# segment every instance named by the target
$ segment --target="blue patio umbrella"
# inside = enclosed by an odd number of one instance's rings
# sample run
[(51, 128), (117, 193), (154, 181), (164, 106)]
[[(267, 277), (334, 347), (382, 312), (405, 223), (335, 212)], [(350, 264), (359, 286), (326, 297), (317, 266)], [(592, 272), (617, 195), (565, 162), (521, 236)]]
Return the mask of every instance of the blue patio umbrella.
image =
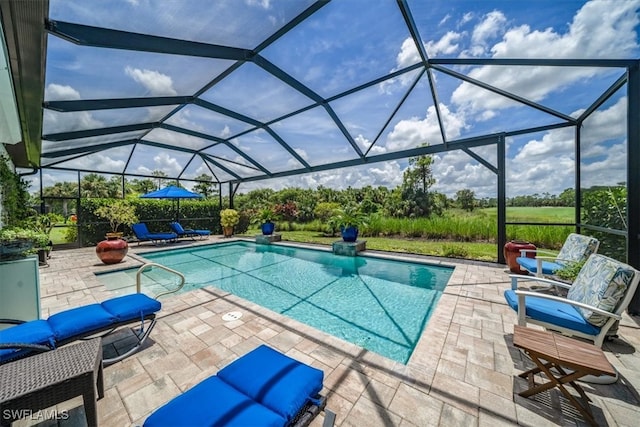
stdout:
[(179, 218), (179, 199), (196, 199), (204, 197), (199, 194), (180, 187), (174, 186), (167, 186), (167, 187), (154, 191), (145, 194), (140, 196), (142, 198), (171, 199), (177, 201), (176, 220), (177, 222)]

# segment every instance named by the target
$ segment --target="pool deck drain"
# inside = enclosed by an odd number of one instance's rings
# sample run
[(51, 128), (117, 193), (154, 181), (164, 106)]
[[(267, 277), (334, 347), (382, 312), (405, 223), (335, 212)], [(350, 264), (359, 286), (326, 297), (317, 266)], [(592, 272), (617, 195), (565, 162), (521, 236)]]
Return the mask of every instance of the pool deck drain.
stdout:
[(233, 311), (227, 313), (222, 316), (222, 320), (226, 322), (234, 321), (239, 319), (243, 316), (242, 312), (237, 311)]

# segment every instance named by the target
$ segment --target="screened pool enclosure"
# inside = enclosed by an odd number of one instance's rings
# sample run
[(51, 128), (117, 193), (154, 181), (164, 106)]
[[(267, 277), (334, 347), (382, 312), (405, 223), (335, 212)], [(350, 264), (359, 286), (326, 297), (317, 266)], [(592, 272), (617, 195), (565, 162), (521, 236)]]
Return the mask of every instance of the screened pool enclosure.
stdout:
[[(606, 22), (587, 21), (590, 36), (552, 52), (545, 43), (556, 43), (558, 38), (543, 38), (551, 26), (571, 25), (571, 34), (585, 23), (579, 19), (598, 3), (576, 2), (576, 15), (562, 16), (549, 2), (546, 9), (535, 2), (517, 2), (512, 13), (522, 16), (534, 13), (540, 25), (525, 34), (541, 37), (526, 50), (508, 50), (509, 41), (526, 32), (521, 26), (499, 36), (490, 49), (480, 24), (466, 32), (460, 29), (467, 17), (449, 15), (449, 8), (466, 2), (409, 0), (346, 1), (155, 1), (87, 2), (80, 0), (0, 0), (5, 67), (1, 90), (14, 96), (2, 100), (6, 125), (3, 137), (6, 151), (20, 171), (42, 182), (79, 181), (80, 175), (95, 172), (130, 179), (154, 177), (157, 171), (190, 187), (203, 174), (209, 175), (224, 193), (231, 196), (240, 188), (272, 186), (274, 182), (321, 182), (315, 178), (329, 171), (358, 170), (366, 184), (378, 185), (377, 173), (402, 174), (390, 166), (422, 154), (438, 155), (440, 160), (463, 159), (470, 169), (456, 172), (471, 183), (477, 174), (491, 174), (490, 186), (483, 190), (498, 201), (498, 249), (506, 242), (506, 198), (514, 194), (538, 191), (536, 181), (560, 172), (571, 173), (575, 194), (575, 227), (579, 230), (597, 230), (617, 235), (626, 241), (629, 263), (640, 268), (639, 224), (631, 219), (640, 217), (640, 82), (637, 37), (607, 39)], [(627, 189), (626, 230), (581, 223), (581, 188), (625, 183)], [(505, 2), (482, 2), (483, 24), (498, 19), (496, 28), (509, 25), (495, 13)], [(605, 175), (594, 172), (594, 165), (613, 149), (619, 164)], [(637, 17), (637, 3), (632, 1), (610, 3), (617, 17)], [(535, 163), (518, 164), (516, 150), (536, 139)], [(528, 188), (518, 187), (511, 178), (528, 173)], [(476, 42), (473, 50), (457, 48), (464, 36)], [(598, 43), (618, 48), (601, 57)], [(453, 172), (462, 167), (460, 162), (449, 165)], [(614, 133), (602, 131), (614, 122)]]

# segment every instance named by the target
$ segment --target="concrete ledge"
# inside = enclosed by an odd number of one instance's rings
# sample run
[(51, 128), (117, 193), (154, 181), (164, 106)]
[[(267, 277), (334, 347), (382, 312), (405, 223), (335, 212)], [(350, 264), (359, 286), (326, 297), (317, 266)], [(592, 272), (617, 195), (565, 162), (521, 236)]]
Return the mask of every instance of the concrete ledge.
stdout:
[(335, 241), (332, 245), (333, 253), (337, 255), (352, 256), (356, 256), (360, 252), (366, 250), (366, 240), (358, 240), (355, 242)]
[(256, 235), (255, 240), (256, 243), (261, 244), (270, 244), (273, 242), (277, 242), (281, 241), (281, 235), (279, 234), (273, 234), (271, 235)]

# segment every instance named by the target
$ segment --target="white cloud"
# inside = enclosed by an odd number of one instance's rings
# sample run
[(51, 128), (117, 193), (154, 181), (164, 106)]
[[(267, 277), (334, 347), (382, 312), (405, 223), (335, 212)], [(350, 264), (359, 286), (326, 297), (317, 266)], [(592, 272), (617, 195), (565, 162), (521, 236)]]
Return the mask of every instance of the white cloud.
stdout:
[(174, 96), (178, 94), (173, 87), (173, 82), (171, 77), (160, 72), (151, 70), (134, 68), (127, 66), (125, 69), (125, 74), (146, 88), (151, 96)]
[(45, 90), (45, 98), (47, 101), (70, 100), (77, 100), (81, 99), (80, 94), (77, 90), (72, 87), (67, 85), (62, 85), (50, 83)]
[(168, 176), (178, 176), (181, 171), (182, 171), (183, 167), (178, 163), (177, 159), (164, 152), (160, 152), (155, 156), (153, 157), (154, 165), (155, 165), (154, 170), (161, 170), (166, 172)]
[(245, 0), (246, 4), (250, 6), (255, 6), (267, 10), (271, 8), (271, 0)]
[[(56, 112), (52, 110), (43, 109), (43, 133), (48, 134), (62, 132), (66, 132), (96, 128), (100, 128), (106, 126), (100, 121), (95, 119), (90, 112), (86, 111), (67, 113)], [(70, 86), (54, 84), (49, 84), (45, 90), (45, 97), (48, 101), (59, 100), (81, 100), (79, 92)]]
[[(386, 148), (393, 151), (416, 147), (424, 143), (428, 143), (432, 145), (442, 143), (442, 139), (436, 113), (434, 106), (429, 106), (425, 118), (414, 117), (398, 122), (388, 136), (385, 145)], [(448, 139), (454, 139), (458, 137), (465, 125), (464, 118), (451, 112), (445, 105), (441, 104), (440, 110)]]
[[(639, 47), (635, 28), (640, 21), (636, 11), (640, 4), (640, 0), (626, 1), (608, 1), (602, 0), (587, 3), (578, 11), (566, 33), (560, 33), (551, 28), (532, 31), (528, 24), (511, 28), (506, 31), (501, 41), (490, 48), (493, 58), (624, 58), (632, 56)], [(591, 68), (565, 67), (560, 71), (553, 67), (508, 67), (487, 66), (474, 69), (468, 74), (473, 78), (539, 102), (553, 92), (561, 89), (581, 79), (585, 79), (608, 70)], [(509, 107), (513, 102), (497, 95), (488, 94), (485, 90), (465, 82), (454, 91), (451, 100), (457, 105), (465, 106), (475, 112)]]
[(449, 14), (447, 14), (439, 21), (438, 26), (442, 26), (446, 23), (451, 19), (451, 15)]
[(474, 15), (472, 12), (467, 12), (469, 13), (465, 13), (459, 22), (458, 25), (461, 26), (465, 24), (473, 19)]
[(502, 32), (506, 22), (506, 18), (502, 12), (497, 11), (493, 11), (484, 16), (482, 21), (474, 27), (471, 38), (472, 45), (471, 50), (473, 55), (477, 56), (485, 53), (488, 42), (497, 36)]
[(414, 64), (420, 61), (419, 53), (413, 40), (410, 36), (404, 40), (402, 44), (399, 52), (396, 59), (397, 66), (395, 70), (403, 68)]
[(441, 54), (451, 55), (452, 54), (459, 50), (459, 42), (462, 36), (461, 34), (449, 30), (446, 34), (437, 41), (430, 41), (424, 44), (427, 52), (430, 57), (435, 57)]

